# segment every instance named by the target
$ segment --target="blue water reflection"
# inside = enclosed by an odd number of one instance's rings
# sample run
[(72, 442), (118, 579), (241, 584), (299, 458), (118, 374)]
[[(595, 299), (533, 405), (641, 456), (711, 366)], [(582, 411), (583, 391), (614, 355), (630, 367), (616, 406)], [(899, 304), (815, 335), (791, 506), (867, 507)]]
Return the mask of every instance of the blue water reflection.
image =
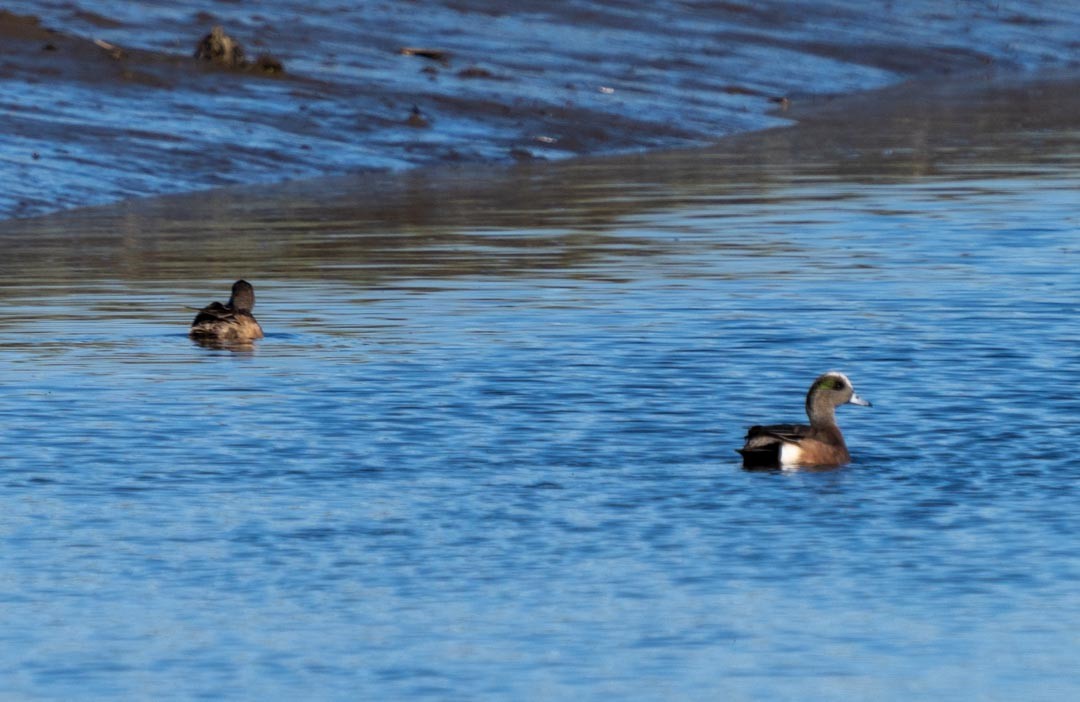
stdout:
[[(6, 291), (0, 346), (4, 489), (0, 693), (9, 696), (456, 699), (1068, 698), (1080, 688), (1075, 666), (1080, 554), (1074, 441), (1080, 409), (1073, 380), (1080, 372), (1074, 155), (1053, 164), (984, 179), (975, 169), (891, 183), (841, 177), (799, 178), (738, 199), (704, 193), (666, 210), (628, 212), (576, 266), (498, 270), (532, 237), (549, 249), (552, 230), (507, 229), (482, 220), (458, 232), (496, 262), (473, 275), (410, 275), (406, 266), (379, 288), (264, 271), (257, 278), (260, 319), (269, 334), (249, 354), (202, 350), (184, 337), (185, 305), (202, 303), (222, 281), (106, 279)], [(854, 463), (832, 472), (747, 473), (734, 452), (748, 423), (800, 419), (807, 382), (830, 367), (846, 371), (874, 409), (839, 411)], [(414, 230), (418, 250), (438, 224)], [(322, 265), (350, 264), (328, 254)]]

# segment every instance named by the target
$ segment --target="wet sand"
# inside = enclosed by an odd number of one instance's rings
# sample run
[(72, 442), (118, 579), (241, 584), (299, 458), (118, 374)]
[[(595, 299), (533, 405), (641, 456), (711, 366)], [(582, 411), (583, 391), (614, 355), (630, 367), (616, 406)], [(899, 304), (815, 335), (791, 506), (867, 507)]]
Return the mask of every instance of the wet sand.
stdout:
[[(824, 175), (871, 183), (916, 181), (941, 175), (940, 159), (978, 170), (981, 163), (1012, 163), (1006, 171), (985, 170), (986, 179), (1009, 178), (1079, 158), (1074, 136), (1080, 126), (1080, 73), (1064, 72), (1036, 79), (1025, 75), (982, 81), (927, 81), (791, 109), (799, 124), (732, 137), (711, 147), (572, 159), (559, 162), (482, 166), (441, 165), (393, 175), (370, 173), (267, 186), (240, 186), (125, 202), (0, 223), (9, 256), (0, 261), (0, 279), (31, 278), (74, 285), (121, 276), (151, 285), (170, 280), (231, 280), (237, 277), (332, 280), (375, 287), (408, 278), (527, 274), (541, 268), (583, 269), (633, 248), (634, 257), (665, 253), (671, 243), (662, 238), (624, 242), (612, 234), (627, 218), (651, 217), (701, 199), (739, 202)], [(476, 231), (477, 224), (530, 231), (529, 237), (515, 238)], [(748, 235), (745, 245), (767, 253), (785, 243)], [(479, 235), (503, 254), (492, 256), (476, 245)]]
[[(403, 2), (346, 10), (322, 2), (278, 4), (273, 11), (179, 3), (167, 9), (137, 3), (107, 11), (96, 3), (12, 3), (0, 16), (4, 53), (0, 73), (0, 127), (11, 137), (1, 166), (0, 217), (24, 217), (81, 206), (237, 184), (267, 184), (348, 173), (398, 171), (456, 163), (510, 163), (707, 144), (725, 136), (786, 124), (800, 107), (909, 80), (955, 76), (977, 81), (1002, 71), (1040, 71), (1074, 61), (1080, 18), (1063, 8), (1006, 8), (978, 3), (876, 5), (839, 1), (807, 3), (576, 3), (553, 9), (544, 3), (448, 2), (422, 8)], [(223, 68), (193, 59), (196, 42), (215, 25), (222, 25), (253, 57), (266, 52), (283, 62), (284, 73)]]

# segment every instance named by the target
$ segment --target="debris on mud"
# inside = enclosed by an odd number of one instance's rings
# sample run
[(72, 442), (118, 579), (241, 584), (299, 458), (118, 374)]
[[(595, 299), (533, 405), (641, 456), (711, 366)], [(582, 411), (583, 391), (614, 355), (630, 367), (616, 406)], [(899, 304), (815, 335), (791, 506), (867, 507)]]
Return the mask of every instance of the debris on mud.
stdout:
[(255, 70), (265, 73), (272, 74), (284, 73), (284, 66), (282, 61), (271, 55), (267, 54), (260, 54), (252, 65)]
[(781, 112), (786, 112), (789, 108), (791, 104), (791, 100), (785, 96), (777, 96), (775, 97), (771, 97), (767, 100), (770, 102), (778, 105)]
[(226, 34), (222, 26), (214, 26), (210, 33), (203, 37), (197, 45), (194, 56), (197, 59), (211, 62), (220, 65), (233, 68), (245, 66), (245, 55), (243, 47), (234, 39)]
[(261, 54), (252, 62), (247, 60), (244, 48), (238, 41), (225, 33), (223, 27), (219, 25), (212, 28), (211, 32), (202, 38), (196, 47), (194, 57), (199, 60), (211, 62), (222, 67), (249, 70), (270, 74), (284, 73), (284, 65), (279, 59), (268, 54)]
[(457, 75), (462, 78), (496, 79), (496, 75), (490, 70), (477, 66), (473, 65), (458, 71)]
[(445, 66), (449, 65), (450, 54), (446, 51), (438, 49), (411, 47), (403, 47), (398, 50), (401, 55), (412, 56), (417, 56), (438, 62)]
[(126, 51), (115, 45), (100, 39), (95, 39), (93, 43), (108, 53), (110, 57), (116, 60), (120, 60), (126, 57)]
[(411, 127), (418, 128), (427, 128), (431, 126), (430, 120), (422, 113), (418, 106), (413, 105), (408, 118), (406, 119), (405, 124)]

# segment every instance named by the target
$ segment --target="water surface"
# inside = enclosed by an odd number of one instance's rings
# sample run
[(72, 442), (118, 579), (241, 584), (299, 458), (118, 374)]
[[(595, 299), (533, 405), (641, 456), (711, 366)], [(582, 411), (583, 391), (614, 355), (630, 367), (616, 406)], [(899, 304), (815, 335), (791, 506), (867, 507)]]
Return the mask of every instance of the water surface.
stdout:
[[(1066, 83), (931, 95), (883, 109), (873, 128), (806, 127), (748, 137), (712, 151), (312, 184), (269, 192), (225, 191), (3, 225), (8, 256), (0, 264), (0, 417), (4, 489), (0, 693), (17, 698), (464, 699), (1071, 699), (1080, 689), (1075, 663), (1080, 607), (1075, 438), (1080, 414), (1076, 198), (1080, 139)], [(843, 369), (875, 407), (840, 409), (854, 463), (829, 472), (743, 472), (734, 451), (751, 422), (800, 420), (807, 384), (827, 368)], [(254, 281), (266, 337), (250, 352), (202, 349), (184, 337), (192, 306), (223, 298), (238, 276)]]

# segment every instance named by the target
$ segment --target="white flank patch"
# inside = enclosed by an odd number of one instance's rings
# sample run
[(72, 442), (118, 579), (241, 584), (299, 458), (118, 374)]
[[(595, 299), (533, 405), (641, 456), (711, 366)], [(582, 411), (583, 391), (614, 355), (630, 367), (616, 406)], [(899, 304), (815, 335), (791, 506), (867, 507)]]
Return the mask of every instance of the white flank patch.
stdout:
[(781, 465), (794, 465), (799, 464), (804, 451), (797, 445), (785, 442), (781, 444), (780, 457), (780, 461)]

